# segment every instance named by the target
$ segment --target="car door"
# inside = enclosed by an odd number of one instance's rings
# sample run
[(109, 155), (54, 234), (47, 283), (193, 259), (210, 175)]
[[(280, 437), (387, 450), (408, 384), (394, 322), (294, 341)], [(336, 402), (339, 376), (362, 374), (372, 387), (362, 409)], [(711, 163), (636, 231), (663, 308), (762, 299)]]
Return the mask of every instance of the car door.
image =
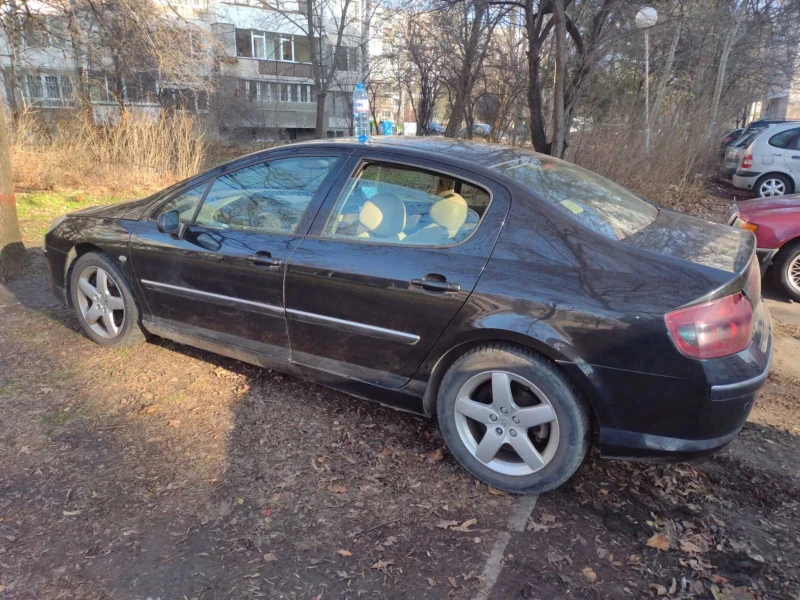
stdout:
[(794, 130), (795, 134), (793, 138), (787, 146), (785, 156), (787, 166), (793, 175), (796, 181), (800, 182), (800, 128)]
[[(291, 355), (284, 314), (283, 281), (287, 260), (302, 238), (346, 158), (343, 154), (334, 151), (259, 160), (222, 173), (208, 181), (180, 192), (140, 222), (130, 241), (131, 260), (146, 306), (144, 318), (159, 326), (181, 331), (251, 351), (288, 360)], [(159, 232), (155, 220), (158, 214), (177, 209), (183, 223), (179, 236)]]
[(288, 328), (295, 361), (385, 387), (399, 388), (410, 379), (430, 349), (471, 293), (492, 251), (511, 202), (506, 188), (488, 179), (444, 164), (366, 150), (354, 153), (315, 220), (308, 236), (297, 247), (287, 267), (285, 296)]

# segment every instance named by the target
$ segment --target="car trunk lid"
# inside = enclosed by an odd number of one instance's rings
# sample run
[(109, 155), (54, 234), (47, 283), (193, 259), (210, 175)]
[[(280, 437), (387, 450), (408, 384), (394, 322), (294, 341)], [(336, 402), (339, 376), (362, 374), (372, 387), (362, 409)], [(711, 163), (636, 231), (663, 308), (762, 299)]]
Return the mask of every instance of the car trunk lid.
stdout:
[(684, 260), (733, 275), (740, 275), (744, 273), (754, 255), (755, 247), (755, 238), (752, 233), (671, 210), (661, 209), (656, 219), (648, 227), (622, 240), (626, 243), (641, 249)]

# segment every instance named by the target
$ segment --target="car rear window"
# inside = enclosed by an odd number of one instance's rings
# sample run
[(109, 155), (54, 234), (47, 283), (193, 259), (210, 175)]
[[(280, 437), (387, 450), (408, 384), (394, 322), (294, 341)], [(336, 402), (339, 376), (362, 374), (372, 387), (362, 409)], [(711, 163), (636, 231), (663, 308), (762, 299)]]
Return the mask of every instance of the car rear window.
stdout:
[(601, 176), (566, 162), (544, 156), (522, 156), (490, 167), (515, 180), (599, 233), (613, 239), (623, 239), (645, 228), (652, 223), (658, 213), (657, 208), (616, 184)]

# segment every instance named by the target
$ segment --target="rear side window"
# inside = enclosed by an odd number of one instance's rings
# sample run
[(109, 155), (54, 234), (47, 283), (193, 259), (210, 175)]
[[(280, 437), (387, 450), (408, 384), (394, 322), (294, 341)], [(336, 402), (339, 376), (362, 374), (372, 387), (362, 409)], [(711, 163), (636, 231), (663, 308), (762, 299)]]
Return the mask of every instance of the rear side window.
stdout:
[(561, 160), (538, 156), (522, 156), (490, 167), (515, 180), (595, 231), (613, 239), (623, 239), (645, 228), (652, 223), (658, 213), (657, 208), (603, 177)]
[(787, 130), (774, 135), (768, 140), (769, 145), (779, 148), (786, 149), (793, 145), (792, 143), (800, 132), (800, 127), (795, 129)]
[(350, 239), (363, 242), (426, 246), (450, 246), (465, 241), (478, 226), (489, 205), (490, 197), (486, 191), (450, 176), (412, 167), (383, 164), (368, 164), (352, 177), (332, 213), (323, 235), (327, 237)]

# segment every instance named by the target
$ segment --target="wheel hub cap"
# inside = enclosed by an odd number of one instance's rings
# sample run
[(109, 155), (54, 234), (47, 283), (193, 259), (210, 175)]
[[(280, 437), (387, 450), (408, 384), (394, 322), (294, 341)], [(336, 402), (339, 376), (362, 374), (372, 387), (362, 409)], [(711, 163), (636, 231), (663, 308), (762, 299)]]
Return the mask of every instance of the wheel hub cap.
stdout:
[(468, 450), (477, 460), (498, 473), (520, 476), (531, 474), (543, 468), (552, 460), (559, 444), (559, 429), (557, 417), (548, 398), (536, 385), (519, 375), (502, 371), (487, 371), (473, 377), (465, 383), (459, 391), (455, 405), (455, 425), (460, 438)]
[(124, 324), (125, 315), (124, 302), (119, 287), (111, 275), (100, 267), (90, 266), (83, 270), (79, 277), (77, 295), (80, 312), (90, 329), (100, 337), (110, 339), (119, 335)]

